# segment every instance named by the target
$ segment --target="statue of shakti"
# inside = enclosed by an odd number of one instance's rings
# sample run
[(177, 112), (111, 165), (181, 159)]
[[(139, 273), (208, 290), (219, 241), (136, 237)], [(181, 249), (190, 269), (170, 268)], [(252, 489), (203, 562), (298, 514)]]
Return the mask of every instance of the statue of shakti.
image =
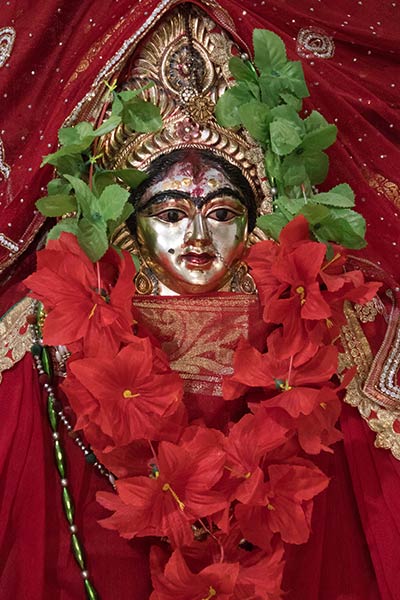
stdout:
[[(396, 598), (396, 559), (391, 551), (398, 536), (386, 506), (396, 506), (400, 425), (397, 419), (397, 305), (390, 278), (368, 261), (351, 257), (337, 243), (329, 256), (325, 244), (310, 238), (310, 226), (303, 214), (292, 219), (282, 230), (277, 244), (257, 227), (257, 217), (271, 213), (274, 194), (266, 176), (262, 148), (244, 127), (225, 128), (214, 119), (214, 106), (232, 83), (228, 59), (243, 54), (226, 12), (215, 6), (215, 20), (199, 6), (162, 3), (138, 42), (127, 45), (108, 73), (123, 101), (133, 92), (161, 110), (162, 127), (139, 131), (122, 123), (101, 131), (96, 150), (102, 174), (137, 169), (147, 173), (130, 192), (127, 215), (114, 226), (110, 247), (93, 260), (91, 238), (83, 250), (81, 233), (111, 222), (122, 187), (96, 189), (100, 185), (91, 171), (89, 192), (83, 192), (77, 176), (64, 176), (77, 197), (97, 199), (100, 213), (82, 199), (81, 211), (67, 211), (57, 226), (63, 231), (38, 252), (36, 271), (25, 281), (30, 295), (12, 308), (0, 323), (5, 350), (0, 363), (3, 372), (2, 445), (1, 598), (26, 598), (164, 600), (319, 600)], [(70, 116), (68, 125), (107, 117), (104, 86), (96, 86)], [(81, 217), (79, 232), (70, 224)]]

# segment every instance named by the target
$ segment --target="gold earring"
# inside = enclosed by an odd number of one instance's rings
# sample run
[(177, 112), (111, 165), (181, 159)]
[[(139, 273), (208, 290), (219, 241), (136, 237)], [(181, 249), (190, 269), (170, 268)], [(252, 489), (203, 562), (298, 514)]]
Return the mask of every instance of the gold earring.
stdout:
[(238, 267), (232, 279), (231, 286), (231, 291), (236, 292), (247, 294), (255, 294), (257, 290), (256, 285), (253, 278), (249, 272), (248, 266), (245, 262), (241, 262)]
[(141, 264), (140, 269), (136, 275), (134, 279), (136, 290), (139, 295), (158, 295), (158, 281), (152, 272), (145, 264)]

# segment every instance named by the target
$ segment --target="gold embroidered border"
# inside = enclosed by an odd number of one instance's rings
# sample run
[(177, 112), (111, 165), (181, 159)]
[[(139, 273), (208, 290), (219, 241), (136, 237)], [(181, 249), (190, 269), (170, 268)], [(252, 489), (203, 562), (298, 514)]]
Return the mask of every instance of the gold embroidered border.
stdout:
[(11, 368), (29, 351), (33, 343), (33, 338), (30, 327), (27, 322), (27, 316), (33, 312), (33, 299), (26, 297), (22, 301), (15, 305), (4, 315), (0, 321), (0, 383), (2, 378), (2, 372)]
[(350, 405), (357, 408), (361, 416), (367, 423), (371, 430), (377, 434), (374, 444), (377, 448), (389, 449), (396, 459), (400, 460), (400, 410), (388, 409), (383, 407), (364, 393), (364, 385), (370, 371), (373, 361), (373, 355), (367, 339), (364, 334), (355, 312), (348, 302), (345, 307), (345, 313), (347, 320), (347, 325), (343, 327), (341, 337), (344, 353), (340, 355), (340, 370), (357, 365), (358, 372), (348, 387), (344, 401)]

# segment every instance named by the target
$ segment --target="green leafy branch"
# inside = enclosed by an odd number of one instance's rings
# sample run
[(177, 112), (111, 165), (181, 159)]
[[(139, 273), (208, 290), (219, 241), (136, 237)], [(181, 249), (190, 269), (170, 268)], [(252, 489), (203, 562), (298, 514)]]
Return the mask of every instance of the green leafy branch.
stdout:
[[(130, 91), (115, 92), (115, 84), (111, 86), (107, 83), (110, 93), (104, 105), (99, 119), (100, 124), (96, 129), (90, 122), (80, 122), (76, 126), (61, 128), (58, 135), (60, 147), (57, 151), (44, 157), (42, 165), (51, 164), (56, 168), (58, 176), (48, 184), (48, 195), (38, 200), (35, 205), (41, 213), (48, 217), (63, 217), (49, 232), (48, 239), (57, 239), (63, 231), (72, 233), (77, 236), (80, 245), (93, 262), (99, 260), (108, 249), (111, 237), (116, 228), (128, 218), (134, 209), (128, 202), (129, 192), (124, 185), (134, 189), (146, 178), (146, 174), (136, 169), (107, 170), (100, 167), (97, 160), (103, 155), (98, 153), (101, 136), (111, 132), (122, 123), (133, 131), (144, 133), (158, 130), (162, 124), (159, 108), (138, 96), (148, 87)], [(112, 100), (111, 115), (103, 121), (107, 109)]]
[(274, 239), (278, 239), (281, 229), (298, 214), (304, 214), (309, 221), (311, 232), (316, 239), (325, 243), (336, 242), (351, 248), (360, 248), (364, 246), (365, 222), (362, 216), (354, 211), (354, 195), (348, 184), (342, 184), (323, 194), (314, 194), (313, 186), (323, 183), (328, 173), (329, 159), (325, 150), (336, 141), (337, 127), (329, 123), (317, 110), (304, 119), (300, 115), (303, 99), (309, 95), (301, 63), (287, 59), (285, 46), (281, 38), (271, 31), (256, 29), (253, 34), (254, 54), (254, 64), (238, 57), (231, 58), (229, 66), (236, 83), (223, 94), (216, 105), (215, 115), (221, 125), (227, 127), (244, 126), (253, 138), (259, 142), (265, 153), (265, 168), (269, 179), (276, 191), (277, 199), (274, 203), (274, 213), (260, 217), (257, 222), (258, 226)]

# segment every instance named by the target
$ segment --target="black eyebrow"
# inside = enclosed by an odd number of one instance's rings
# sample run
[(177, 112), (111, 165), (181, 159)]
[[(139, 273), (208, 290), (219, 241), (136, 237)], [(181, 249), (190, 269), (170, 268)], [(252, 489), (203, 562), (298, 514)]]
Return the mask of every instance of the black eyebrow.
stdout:
[(189, 193), (178, 190), (165, 190), (155, 194), (146, 201), (142, 206), (138, 206), (138, 210), (143, 210), (154, 204), (158, 204), (166, 200), (171, 199), (190, 199), (191, 197)]
[(222, 187), (208, 193), (204, 198), (204, 202), (203, 204), (221, 196), (229, 196), (240, 201), (243, 204), (243, 197), (238, 191), (233, 189), (229, 187)]
[(240, 201), (243, 205), (244, 201), (242, 195), (237, 191), (227, 186), (216, 189), (210, 192), (204, 197), (197, 197), (193, 198), (190, 193), (179, 190), (167, 190), (156, 193), (141, 206), (137, 207), (141, 211), (146, 209), (154, 204), (159, 204), (168, 199), (184, 199), (191, 200), (196, 207), (200, 209), (208, 202), (216, 198), (224, 196), (228, 196)]

